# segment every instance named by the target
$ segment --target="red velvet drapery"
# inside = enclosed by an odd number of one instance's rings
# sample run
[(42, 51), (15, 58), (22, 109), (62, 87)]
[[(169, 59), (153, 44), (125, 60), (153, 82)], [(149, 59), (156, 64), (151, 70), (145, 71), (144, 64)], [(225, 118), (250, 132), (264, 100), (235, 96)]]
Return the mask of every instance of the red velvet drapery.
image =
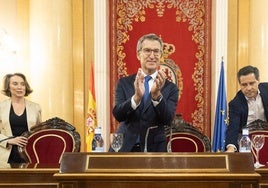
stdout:
[[(166, 73), (174, 72), (175, 79), (177, 84), (180, 89), (180, 97), (176, 112), (182, 114), (183, 119), (198, 128), (205, 134), (210, 136), (210, 50), (211, 0), (152, 0), (148, 1), (142, 0), (110, 0), (110, 42), (111, 48), (110, 52), (111, 82), (111, 110), (114, 104), (114, 92), (118, 78), (126, 76), (135, 73), (140, 65), (136, 55), (136, 45), (139, 38), (143, 35), (149, 33), (154, 33), (160, 36), (164, 42), (166, 47), (165, 60), (163, 60), (165, 67), (169, 67)], [(111, 131), (115, 130), (118, 124), (112, 115), (111, 124)]]

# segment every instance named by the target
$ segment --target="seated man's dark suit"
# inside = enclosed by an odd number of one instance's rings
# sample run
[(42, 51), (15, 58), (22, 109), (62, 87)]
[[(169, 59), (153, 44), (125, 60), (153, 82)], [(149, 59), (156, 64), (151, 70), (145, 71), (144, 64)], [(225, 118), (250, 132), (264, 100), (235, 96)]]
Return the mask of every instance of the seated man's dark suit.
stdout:
[[(229, 124), (227, 128), (226, 133), (225, 145), (231, 144), (235, 145), (238, 150), (238, 143), (239, 135), (241, 135), (242, 129), (247, 123), (248, 115), (248, 105), (247, 100), (244, 95), (240, 90), (236, 95), (234, 99), (229, 102)], [(268, 83), (260, 83), (258, 87), (260, 92), (260, 95), (262, 99), (266, 120), (268, 120)]]
[(133, 146), (136, 144), (138, 136), (140, 136), (140, 145), (143, 152), (145, 141), (145, 136), (148, 128), (153, 126), (157, 126), (157, 128), (151, 129), (148, 135), (148, 152), (166, 152), (166, 137), (164, 129), (164, 125), (168, 125), (172, 122), (175, 112), (178, 99), (178, 89), (176, 85), (170, 81), (166, 80), (165, 84), (161, 91), (163, 97), (160, 103), (155, 107), (153, 105), (150, 94), (144, 105), (139, 105), (135, 111), (131, 106), (131, 98), (134, 94), (134, 82), (136, 75), (133, 75), (119, 79), (116, 90), (115, 103), (113, 110), (113, 114), (116, 120), (120, 122), (120, 125), (117, 131), (118, 132), (124, 133), (124, 140), (122, 148), (119, 150), (122, 152), (130, 152)]

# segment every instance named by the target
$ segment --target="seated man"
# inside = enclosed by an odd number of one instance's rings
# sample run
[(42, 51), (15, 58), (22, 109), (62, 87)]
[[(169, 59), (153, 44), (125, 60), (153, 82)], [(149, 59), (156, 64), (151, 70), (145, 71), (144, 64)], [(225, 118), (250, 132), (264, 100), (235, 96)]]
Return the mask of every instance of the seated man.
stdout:
[(239, 135), (241, 135), (243, 126), (244, 126), (258, 119), (265, 121), (267, 121), (268, 117), (268, 83), (259, 83), (259, 72), (258, 68), (251, 66), (246, 66), (241, 68), (237, 74), (237, 78), (240, 85), (240, 89), (234, 98), (234, 99), (229, 102), (229, 124), (227, 128), (225, 141), (226, 145), (226, 152), (233, 152), (238, 151), (238, 145)]

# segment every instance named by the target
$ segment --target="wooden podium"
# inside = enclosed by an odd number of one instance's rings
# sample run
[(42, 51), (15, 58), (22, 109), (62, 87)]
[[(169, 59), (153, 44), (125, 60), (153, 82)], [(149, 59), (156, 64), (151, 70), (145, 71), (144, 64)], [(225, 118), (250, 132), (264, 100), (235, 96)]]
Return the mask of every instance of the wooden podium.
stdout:
[(1, 162), (0, 163), (0, 188), (57, 188), (59, 187), (59, 183), (55, 180), (53, 176), (54, 174), (59, 172), (59, 164), (24, 164), (26, 163), (20, 164), (9, 164)]
[(96, 188), (164, 188), (222, 188), (253, 187), (257, 188), (260, 176), (254, 169), (252, 155), (244, 153), (65, 153), (62, 159), (59, 173), (54, 174), (54, 178), (59, 182), (61, 188)]

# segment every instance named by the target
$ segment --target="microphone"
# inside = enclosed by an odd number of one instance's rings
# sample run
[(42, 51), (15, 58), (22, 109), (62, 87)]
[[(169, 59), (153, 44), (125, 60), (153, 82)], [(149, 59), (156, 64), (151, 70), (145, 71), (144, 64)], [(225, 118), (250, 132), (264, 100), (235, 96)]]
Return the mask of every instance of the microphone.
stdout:
[(172, 144), (171, 146), (172, 138), (172, 127), (170, 127), (169, 141), (167, 145), (167, 152), (171, 153), (172, 151)]
[(167, 144), (167, 152), (171, 153), (172, 151), (172, 132), (173, 124), (175, 127), (175, 120), (174, 118), (173, 123), (171, 123), (170, 128), (169, 138), (169, 142)]
[(145, 141), (144, 153), (145, 152), (147, 152), (147, 146), (149, 131), (152, 129), (154, 129), (158, 127), (159, 126), (151, 126), (153, 127), (149, 127), (146, 132)]

